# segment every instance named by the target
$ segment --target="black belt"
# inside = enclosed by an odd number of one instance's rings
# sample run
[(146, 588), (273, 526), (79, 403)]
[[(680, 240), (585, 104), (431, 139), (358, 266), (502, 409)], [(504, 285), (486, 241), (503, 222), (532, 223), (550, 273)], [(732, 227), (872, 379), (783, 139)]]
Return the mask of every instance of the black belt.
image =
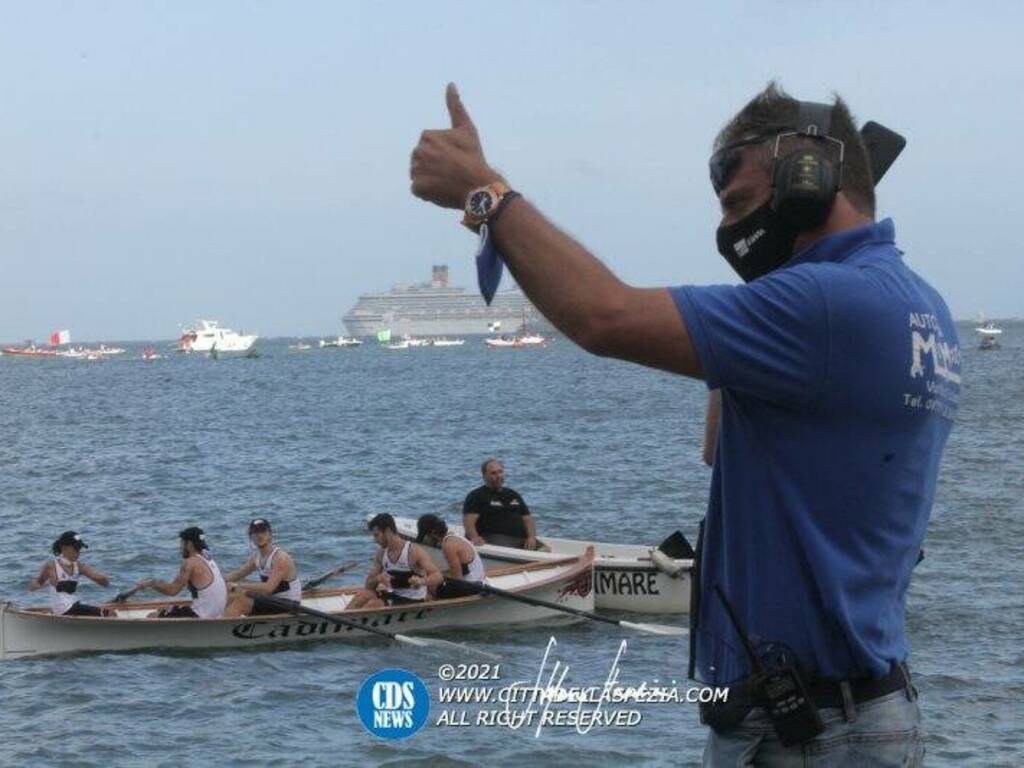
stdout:
[[(864, 703), (900, 690), (911, 688), (907, 696), (917, 697), (911, 686), (909, 671), (905, 663), (897, 663), (891, 668), (890, 672), (881, 678), (862, 678), (845, 681), (838, 681), (812, 677), (808, 682), (808, 688), (812, 699), (818, 708), (844, 708), (843, 685), (847, 683), (854, 704)], [(754, 707), (763, 706), (765, 702), (748, 679), (728, 685), (729, 693), (725, 703), (700, 704), (701, 719), (703, 723), (723, 731), (738, 725)]]
[[(907, 688), (910, 684), (909, 670), (904, 663), (896, 663), (891, 669), (889, 673), (881, 678), (861, 678), (847, 681), (854, 703), (863, 703)], [(819, 708), (843, 708), (843, 694), (840, 682), (823, 679), (811, 679), (809, 686), (811, 697)]]

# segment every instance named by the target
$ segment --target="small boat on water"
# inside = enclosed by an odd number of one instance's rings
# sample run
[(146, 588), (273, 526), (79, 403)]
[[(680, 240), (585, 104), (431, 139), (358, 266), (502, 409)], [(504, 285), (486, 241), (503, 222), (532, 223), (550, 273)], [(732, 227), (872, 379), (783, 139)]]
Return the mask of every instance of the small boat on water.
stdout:
[(60, 348), (70, 343), (70, 330), (64, 329), (50, 334), (48, 347), (38, 347), (30, 340), (26, 340), (24, 347), (17, 347), (11, 346), (2, 348), (1, 352), (6, 355), (28, 357), (52, 358), (74, 356), (69, 354), (73, 350)]
[(151, 346), (146, 348), (143, 352), (142, 357), (143, 360), (155, 360), (162, 359), (163, 356), (157, 352), (157, 350)]
[(345, 348), (362, 346), (363, 341), (351, 337), (339, 336), (335, 339), (320, 339), (319, 344), (319, 348)]
[[(60, 654), (167, 649), (215, 649), (279, 645), (328, 640), (355, 641), (374, 637), (352, 626), (341, 626), (321, 617), (286, 614), (226, 619), (147, 618), (152, 611), (183, 603), (179, 599), (119, 604), (115, 617), (73, 617), (52, 615), (48, 608), (21, 608), (9, 602), (0, 604), (0, 660)], [(526, 604), (490, 594), (374, 609), (344, 610), (357, 588), (306, 591), (300, 605), (362, 625), (405, 635), (447, 629), (463, 630), (530, 623), (559, 624), (576, 622), (580, 618), (550, 608)], [(589, 611), (594, 607), (592, 552), (573, 558), (501, 569), (487, 575), (488, 585), (520, 596), (544, 600), (568, 608)]]
[(442, 337), (440, 338), (435, 338), (430, 340), (429, 345), (435, 347), (449, 347), (462, 346), (466, 343), (464, 339), (451, 339)]
[(489, 338), (485, 339), (485, 344), (491, 348), (518, 348), (524, 346), (517, 338), (505, 335), (497, 338)]
[(291, 349), (297, 351), (305, 351), (311, 349), (311, 345), (308, 344), (300, 340), (296, 343), (288, 346)]
[(258, 334), (243, 334), (227, 328), (220, 327), (216, 321), (208, 320), (199, 320), (195, 328), (183, 330), (177, 344), (178, 351), (185, 353), (199, 352), (219, 355), (236, 354), (251, 354), (253, 346), (258, 338)]
[[(598, 609), (654, 614), (688, 613), (690, 604), (690, 575), (693, 564), (692, 550), (681, 533), (676, 533), (658, 547), (643, 545), (605, 543), (540, 536), (541, 540), (551, 548), (550, 552), (524, 550), (487, 544), (476, 547), (486, 568), (531, 562), (555, 562), (569, 556), (578, 556), (592, 546), (595, 550), (595, 604)], [(415, 541), (417, 533), (416, 519), (395, 516), (398, 533), (407, 540)], [(425, 546), (441, 567), (446, 564), (439, 549)], [(465, 535), (462, 526), (449, 524), (449, 530), (459, 535)]]
[(37, 347), (30, 343), (23, 347), (6, 347), (2, 348), (3, 354), (13, 356), (37, 357), (54, 358), (58, 357), (57, 351), (51, 348)]
[(1002, 329), (996, 327), (992, 321), (989, 321), (974, 329), (978, 337), (978, 348), (981, 350), (991, 350), (999, 347), (1002, 333)]

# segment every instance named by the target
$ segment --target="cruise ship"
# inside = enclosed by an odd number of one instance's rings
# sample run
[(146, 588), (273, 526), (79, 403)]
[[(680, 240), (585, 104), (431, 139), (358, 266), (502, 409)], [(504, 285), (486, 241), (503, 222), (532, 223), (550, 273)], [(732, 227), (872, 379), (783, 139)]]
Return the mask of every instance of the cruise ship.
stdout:
[(518, 331), (525, 323), (532, 330), (551, 332), (551, 327), (519, 289), (497, 292), (490, 306), (486, 305), (481, 296), (462, 287), (449, 285), (447, 265), (433, 265), (431, 282), (412, 285), (397, 285), (388, 291), (363, 294), (342, 319), (351, 337), (371, 336), (388, 329), (393, 335), (432, 336), (483, 334), (497, 330), (510, 333)]

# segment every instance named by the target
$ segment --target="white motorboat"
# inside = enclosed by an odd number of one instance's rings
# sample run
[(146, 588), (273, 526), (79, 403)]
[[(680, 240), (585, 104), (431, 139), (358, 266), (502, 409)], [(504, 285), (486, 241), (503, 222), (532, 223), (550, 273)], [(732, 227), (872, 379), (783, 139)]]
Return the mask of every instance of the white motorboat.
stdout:
[(518, 348), (524, 346), (517, 338), (508, 336), (502, 336), (495, 338), (489, 338), (485, 339), (485, 343), (488, 347), (495, 348)]
[[(164, 649), (211, 649), (281, 645), (304, 642), (333, 640), (350, 641), (371, 639), (375, 636), (357, 628), (361, 625), (405, 635), (452, 628), (460, 638), (467, 629), (532, 623), (563, 624), (581, 620), (561, 611), (491, 595), (475, 596), (373, 609), (344, 610), (356, 591), (356, 587), (305, 592), (300, 606), (334, 615), (357, 626), (341, 626), (323, 617), (286, 614), (228, 619), (148, 618), (155, 610), (183, 603), (179, 599), (119, 604), (113, 617), (73, 617), (52, 615), (47, 607), (22, 608), (8, 602), (0, 605), (0, 660), (59, 654)], [(594, 606), (592, 551), (577, 557), (498, 570), (487, 575), (487, 585), (524, 597), (542, 600), (567, 608), (591, 612)]]
[(320, 348), (344, 348), (361, 346), (363, 342), (361, 340), (351, 337), (339, 336), (335, 339), (320, 339), (319, 344)]
[(91, 354), (95, 354), (95, 351), (81, 347), (77, 348), (69, 348), (65, 350), (60, 350), (56, 352), (57, 356), (70, 359), (85, 359)]
[(296, 343), (288, 346), (290, 349), (298, 351), (305, 351), (311, 349), (311, 345), (308, 344), (300, 340)]
[(222, 354), (249, 354), (258, 338), (258, 334), (243, 334), (227, 328), (220, 327), (216, 321), (208, 320), (199, 320), (195, 328), (191, 329), (185, 329), (178, 341), (177, 347), (179, 351), (187, 353), (194, 352)]
[[(682, 534), (676, 533), (659, 547), (643, 545), (620, 544), (564, 539), (541, 536), (542, 542), (551, 548), (550, 552), (525, 550), (486, 544), (476, 547), (487, 568), (530, 562), (554, 562), (569, 556), (578, 556), (592, 546), (595, 550), (595, 604), (598, 609), (656, 614), (665, 613), (688, 613), (690, 603), (690, 574), (693, 564), (692, 551)], [(415, 519), (395, 516), (398, 532), (405, 539), (415, 541), (417, 532)], [(439, 549), (427, 547), (440, 566), (446, 563)], [(465, 534), (462, 526), (449, 524), (449, 530), (460, 535)]]
[(978, 337), (978, 348), (982, 350), (988, 350), (1000, 347), (1000, 338), (1003, 332), (1000, 328), (996, 327), (992, 321), (989, 321), (974, 329)]
[(429, 340), (430, 346), (437, 347), (448, 347), (461, 346), (465, 344), (465, 339), (451, 339), (442, 337)]

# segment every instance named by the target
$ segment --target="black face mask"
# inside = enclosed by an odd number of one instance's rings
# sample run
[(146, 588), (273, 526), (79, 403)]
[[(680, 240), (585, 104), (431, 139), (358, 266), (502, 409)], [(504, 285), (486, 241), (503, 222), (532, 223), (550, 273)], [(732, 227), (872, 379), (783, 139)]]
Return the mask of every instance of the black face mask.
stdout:
[(770, 199), (761, 206), (736, 223), (718, 228), (716, 236), (718, 250), (746, 283), (767, 274), (784, 264), (792, 257), (796, 238), (799, 232), (793, 225), (787, 222), (773, 210)]

